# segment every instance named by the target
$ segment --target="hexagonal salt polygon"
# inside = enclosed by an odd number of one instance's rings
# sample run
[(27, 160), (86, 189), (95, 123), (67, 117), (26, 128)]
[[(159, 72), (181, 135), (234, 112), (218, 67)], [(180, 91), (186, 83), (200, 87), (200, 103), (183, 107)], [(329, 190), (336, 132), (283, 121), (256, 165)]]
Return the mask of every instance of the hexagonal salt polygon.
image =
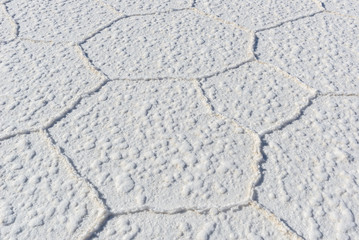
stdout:
[(282, 73), (269, 66), (256, 62), (252, 62), (243, 65), (238, 68), (203, 80), (201, 84), (205, 94), (216, 111), (232, 119), (235, 119), (241, 125), (249, 128), (261, 133), (291, 118), (306, 104), (310, 96), (310, 92)]
[(180, 11), (155, 15), (130, 17), (122, 19), (93, 37), (82, 45), (91, 61), (112, 79), (132, 79), (175, 78), (193, 78), (217, 72), (249, 59), (249, 47), (248, 42), (249, 34), (233, 27), (196, 14), (191, 11)]
[(264, 148), (267, 161), (263, 164), (264, 174), (264, 182), (257, 188), (259, 202), (265, 205), (277, 216), (282, 219), (301, 236), (307, 239), (331, 238), (336, 239), (355, 239), (359, 234), (355, 217), (359, 215), (359, 187), (357, 178), (359, 171), (359, 99), (355, 97), (321, 97), (314, 102), (303, 114), (299, 119), (283, 129), (265, 137), (267, 144)]
[(100, 92), (85, 100), (69, 115), (49, 130), (55, 140), (72, 160), (77, 169), (92, 182), (103, 195), (110, 208), (115, 212), (146, 205), (158, 210), (196, 207), (197, 208), (223, 206), (248, 200), (251, 184), (256, 176), (256, 170), (252, 168), (257, 163), (254, 138), (229, 121), (220, 119), (208, 113), (197, 95), (191, 81), (116, 81), (108, 84)]

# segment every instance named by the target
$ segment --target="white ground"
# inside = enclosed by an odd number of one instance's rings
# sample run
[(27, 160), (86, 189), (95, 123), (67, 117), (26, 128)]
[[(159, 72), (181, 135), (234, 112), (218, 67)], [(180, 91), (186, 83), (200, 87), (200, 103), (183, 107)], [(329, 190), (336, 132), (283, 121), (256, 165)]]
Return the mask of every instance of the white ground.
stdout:
[(277, 0), (272, 1), (230, 0), (168, 0), (162, 1), (132, 0), (32, 0), (0, 0), (0, 239), (341, 239), (359, 239), (359, 2), (350, 0)]

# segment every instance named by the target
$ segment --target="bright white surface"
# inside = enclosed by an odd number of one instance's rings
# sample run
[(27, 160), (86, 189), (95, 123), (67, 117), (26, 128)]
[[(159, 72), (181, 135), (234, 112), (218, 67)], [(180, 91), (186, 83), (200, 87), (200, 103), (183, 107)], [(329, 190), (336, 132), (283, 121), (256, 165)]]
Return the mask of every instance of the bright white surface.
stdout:
[(270, 1), (266, 0), (259, 0), (255, 1), (249, 0), (240, 1), (226, 0), (196, 0), (196, 8), (209, 14), (215, 15), (222, 19), (253, 30), (271, 26), (277, 23), (313, 13), (314, 12), (320, 10), (313, 0), (292, 0), (291, 1), (283, 0)]
[(70, 47), (63, 44), (50, 44), (34, 43), (27, 41), (15, 41), (8, 44), (0, 45), (0, 73), (1, 77), (0, 94), (0, 102), (1, 106), (0, 111), (1, 116), (0, 121), (0, 137), (19, 131), (32, 128), (39, 128), (46, 124), (54, 117), (69, 106), (82, 94), (97, 85), (101, 79), (97, 76), (88, 71), (73, 47)]
[(307, 84), (323, 92), (335, 91), (342, 92), (359, 92), (359, 63), (358, 59), (359, 47), (359, 25), (358, 21), (352, 18), (323, 13), (310, 18), (305, 18), (292, 23), (292, 21), (276, 28), (258, 33), (258, 48), (256, 52), (258, 56), (259, 60), (270, 62), (286, 71), (294, 76), (298, 77)]
[(110, 0), (46, 1), (5, 0), (0, 2), (0, 239), (132, 239), (307, 239), (358, 239), (359, 191), (358, 183), (359, 139), (359, 49), (358, 6), (355, 1), (314, 0), (298, 1), (178, 1), (114, 1)]
[(284, 120), (288, 119), (304, 105), (305, 105), (310, 95), (309, 91), (293, 81), (280, 71), (263, 64), (253, 62), (242, 66), (236, 69), (203, 80), (202, 85), (205, 93), (214, 107), (215, 110), (238, 121), (240, 125), (246, 126), (260, 133), (265, 131), (276, 125), (280, 124)]
[(103, 0), (103, 2), (114, 8), (121, 13), (128, 15), (135, 14), (144, 14), (149, 13), (162, 12), (177, 9), (189, 8), (192, 4), (191, 5), (192, 1), (188, 0), (164, 0), (160, 1), (136, 0), (137, 1), (129, 0)]
[(119, 16), (119, 15), (93, 0), (53, 0), (49, 1), (35, 0), (30, 1), (24, 0), (12, 0), (7, 4), (9, 13), (13, 15), (20, 28), (19, 36), (25, 38), (30, 38), (38, 40), (57, 41), (72, 41), (77, 42), (82, 40), (92, 32), (108, 24)]
[(261, 238), (266, 239), (287, 239), (288, 237), (281, 233), (274, 224), (262, 216), (254, 209), (250, 207), (245, 208), (224, 213), (211, 213), (202, 215), (191, 212), (186, 212), (179, 215), (154, 214), (152, 213), (138, 213), (128, 216), (121, 216), (108, 222), (108, 224), (103, 231), (96, 239), (129, 239), (133, 238), (144, 239), (195, 239), (199, 240), (212, 239), (257, 239)]
[(249, 34), (231, 26), (223, 24), (190, 11), (180, 11), (155, 15), (125, 18), (106, 29), (84, 43), (84, 49), (93, 63), (111, 78), (131, 79), (172, 77), (173, 78), (192, 78), (210, 74), (221, 70), (229, 66), (234, 65), (249, 59), (248, 46)]
[(251, 167), (254, 156), (252, 152), (254, 140), (240, 128), (229, 121), (219, 119), (211, 115), (203, 106), (191, 81), (177, 81), (147, 81), (139, 83), (132, 81), (118, 81), (110, 83), (99, 92), (79, 105), (75, 111), (56, 125), (50, 131), (54, 138), (66, 152), (82, 174), (88, 178), (104, 195), (109, 206), (115, 211), (146, 205), (158, 210), (194, 207), (198, 208), (219, 207), (245, 201), (248, 197), (251, 183), (255, 175)]
[(331, 11), (335, 11), (342, 14), (348, 14), (357, 17), (359, 17), (359, 3), (358, 1), (346, 0), (323, 0), (323, 3), (327, 9)]
[(7, 13), (5, 7), (0, 7), (0, 42), (6, 41), (10, 40), (12, 36), (11, 35), (10, 33), (12, 32), (13, 28), (11, 21), (8, 14)]
[(69, 239), (77, 236), (88, 229), (92, 221), (95, 221), (98, 214), (96, 203), (91, 197), (91, 194), (83, 181), (78, 181), (65, 167), (61, 162), (61, 156), (58, 156), (48, 145), (46, 139), (39, 134), (32, 134), (15, 137), (9, 140), (2, 141), (0, 147), (0, 175), (2, 180), (0, 184), (0, 218), (1, 222), (0, 235), (2, 239), (36, 239), (40, 236), (44, 239)]
[(344, 239), (355, 239), (359, 234), (355, 219), (359, 214), (359, 185), (357, 179), (359, 172), (359, 164), (358, 160), (359, 152), (359, 117), (358, 113), (359, 102), (357, 97), (324, 97), (317, 100), (308, 108), (300, 119), (284, 129), (269, 135), (265, 139), (268, 144), (264, 149), (268, 159), (264, 166), (266, 173), (263, 184), (258, 188), (259, 201), (265, 205), (278, 216), (286, 221), (290, 226), (297, 226), (296, 230), (307, 239), (329, 238)]

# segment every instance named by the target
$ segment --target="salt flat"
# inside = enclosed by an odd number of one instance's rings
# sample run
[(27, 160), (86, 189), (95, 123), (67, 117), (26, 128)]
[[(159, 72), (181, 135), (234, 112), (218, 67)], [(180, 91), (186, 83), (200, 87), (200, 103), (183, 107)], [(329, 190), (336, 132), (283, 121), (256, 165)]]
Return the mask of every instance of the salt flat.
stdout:
[(153, 1), (107, 0), (50, 1), (0, 0), (0, 239), (359, 239), (359, 3), (349, 0), (255, 1), (214, 0)]

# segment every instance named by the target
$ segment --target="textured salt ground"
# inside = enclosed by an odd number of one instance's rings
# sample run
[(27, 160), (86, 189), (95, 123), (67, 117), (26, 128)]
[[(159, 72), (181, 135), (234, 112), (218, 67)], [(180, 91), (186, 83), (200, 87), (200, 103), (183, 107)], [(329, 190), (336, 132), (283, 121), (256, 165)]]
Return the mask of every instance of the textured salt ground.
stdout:
[(76, 0), (66, 1), (62, 0), (48, 1), (34, 0), (36, 1), (18, 0), (12, 0), (6, 4), (9, 12), (20, 27), (19, 36), (23, 38), (29, 38), (37, 40), (56, 41), (67, 41), (78, 42), (82, 40), (92, 32), (108, 24), (112, 21), (119, 17), (119, 15), (108, 9), (96, 1), (86, 0)]
[(289, 5), (287, 0), (269, 1), (264, 0), (256, 1), (247, 0), (243, 1), (219, 0), (196, 0), (196, 8), (208, 14), (211, 14), (217, 16), (222, 19), (250, 29), (255, 30), (274, 25), (277, 23), (296, 18), (301, 16), (308, 15), (320, 10), (313, 0), (295, 0), (290, 2)]
[(40, 236), (44, 239), (66, 239), (75, 238), (89, 227), (99, 214), (96, 204), (83, 181), (78, 181), (61, 163), (61, 156), (59, 156), (49, 147), (46, 139), (39, 134), (31, 134), (16, 137), (9, 140), (2, 141), (0, 144), (0, 177), (2, 180), (0, 184), (0, 216), (1, 224), (0, 233), (1, 239), (36, 239)]
[(256, 210), (250, 207), (244, 207), (246, 208), (234, 210), (224, 213), (199, 214), (192, 212), (187, 212), (180, 214), (169, 215), (167, 214), (138, 213), (128, 216), (121, 216), (110, 220), (103, 231), (97, 235), (94, 239), (136, 239), (215, 239), (229, 239), (288, 239), (288, 236), (280, 232), (277, 226), (267, 219), (259, 214)]
[(352, 92), (357, 93), (359, 90), (359, 61), (358, 57), (359, 47), (358, 34), (359, 36), (359, 28), (358, 21), (352, 18), (323, 13), (309, 18), (305, 18), (294, 22), (290, 22), (269, 30), (258, 33), (258, 45), (256, 51), (259, 60), (270, 62), (296, 77), (300, 78), (306, 84), (323, 92)]
[(178, 9), (188, 8), (192, 6), (192, 1), (188, 0), (179, 0), (181, 1), (176, 0), (154, 1), (139, 0), (135, 1), (129, 0), (120, 0), (122, 1), (114, 0), (104, 0), (102, 1), (115, 9), (121, 13), (128, 15), (137, 14), (145, 14), (152, 13), (161, 12)]
[(181, 11), (147, 16), (138, 16), (122, 19), (84, 43), (83, 48), (95, 65), (112, 79), (146, 79), (167, 78), (194, 78), (209, 75), (240, 63), (249, 59), (249, 34), (239, 29), (213, 20), (204, 16), (196, 14), (192, 11)]
[(323, 0), (322, 2), (326, 9), (332, 11), (337, 12), (342, 14), (346, 14), (357, 17), (359, 18), (359, 3), (358, 1), (344, 0)]
[(305, 106), (312, 92), (301, 86), (292, 79), (283, 73), (273, 68), (257, 62), (251, 62), (233, 70), (202, 80), (201, 83), (205, 94), (216, 111), (236, 120), (240, 125), (254, 130), (259, 133), (265, 132), (272, 127), (279, 125), (284, 121), (291, 118), (301, 107)]
[(67, 46), (63, 44), (45, 44), (33, 43), (29, 41), (15, 41), (8, 44), (0, 45), (0, 72), (2, 84), (0, 86), (0, 137), (10, 134), (29, 129), (42, 127), (73, 103), (82, 94), (88, 91), (97, 85), (102, 80), (97, 76), (88, 71), (73, 47)]
[[(10, 0), (0, 2), (0, 67), (2, 82), (0, 86), (0, 190), (6, 194), (0, 196), (0, 239), (26, 239), (38, 237), (53, 239), (85, 239), (93, 237), (103, 239), (149, 238), (220, 239), (237, 238), (256, 239), (316, 239), (321, 238), (356, 239), (359, 235), (357, 230), (358, 200), (358, 95), (358, 4), (353, 1), (271, 1), (263, 3), (224, 1), (110, 1), (36, 1)], [(133, 81), (137, 79), (154, 79), (150, 81)], [(40, 129), (51, 127), (48, 133)]]
[(278, 216), (284, 220), (306, 239), (332, 238), (339, 239), (356, 239), (359, 235), (356, 218), (359, 214), (359, 187), (358, 183), (359, 165), (358, 161), (359, 151), (359, 99), (355, 97), (324, 97), (315, 101), (304, 113), (299, 120), (282, 130), (269, 135), (265, 139), (268, 144), (264, 149), (267, 159), (264, 165), (265, 172), (264, 181), (257, 189), (259, 202), (265, 205)]
[(249, 197), (250, 187), (256, 176), (252, 166), (256, 164), (256, 155), (253, 151), (253, 137), (230, 121), (219, 119), (209, 113), (203, 105), (191, 81), (146, 81), (141, 83), (130, 81), (117, 81), (107, 84), (102, 91), (83, 102), (70, 115), (50, 129), (51, 134), (72, 160), (76, 168), (102, 192), (108, 204), (115, 212), (146, 205), (158, 210), (182, 208), (198, 208), (219, 207), (246, 201)]
[(11, 19), (10, 19), (5, 7), (4, 6), (0, 6), (0, 43), (3, 42), (5, 42), (11, 40), (12, 37), (10, 33), (13, 31), (13, 25)]

